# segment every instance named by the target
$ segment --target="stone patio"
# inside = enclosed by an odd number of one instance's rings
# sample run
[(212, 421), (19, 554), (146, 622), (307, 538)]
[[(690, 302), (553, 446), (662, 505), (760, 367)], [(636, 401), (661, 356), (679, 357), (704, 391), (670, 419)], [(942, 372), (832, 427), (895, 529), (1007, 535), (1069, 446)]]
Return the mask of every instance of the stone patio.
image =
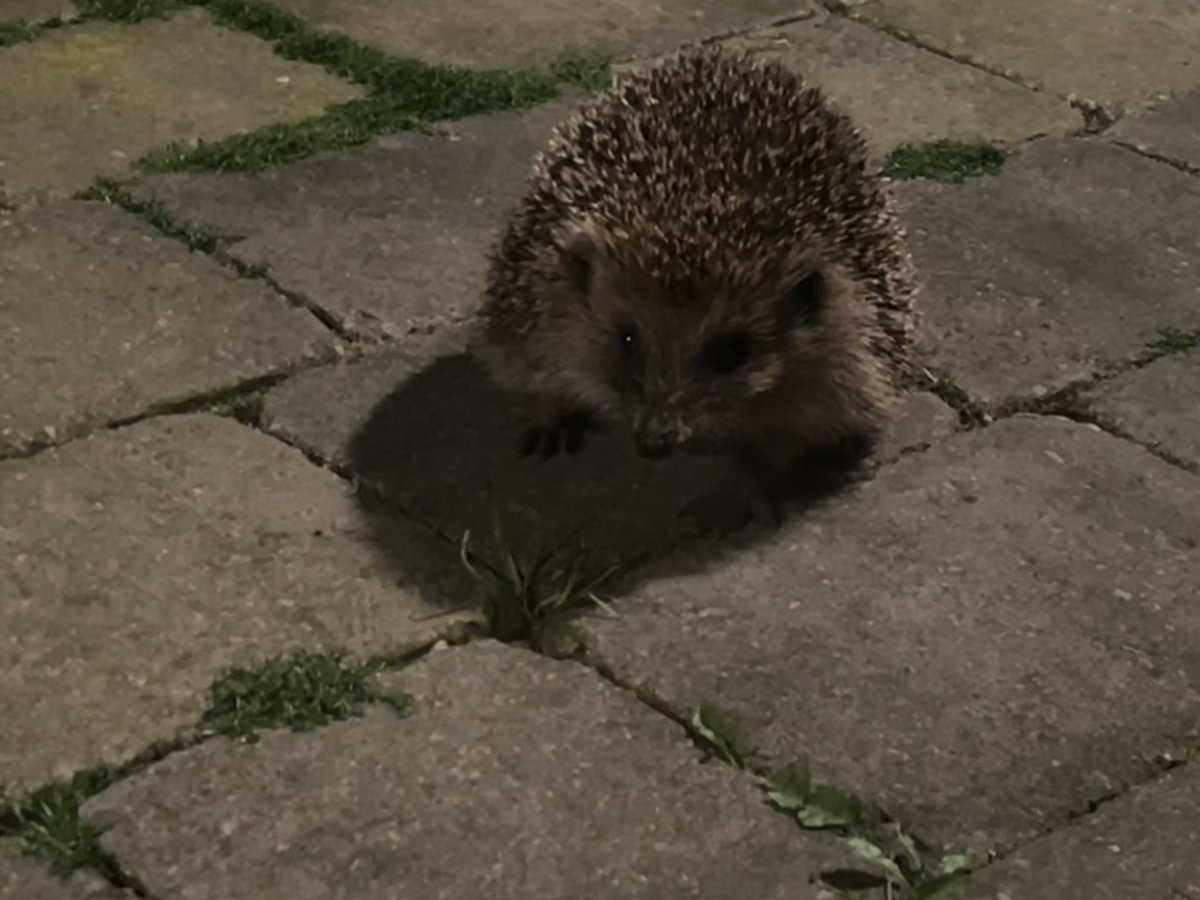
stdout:
[[(542, 3), (504, 0), (452, 12), (439, 3), (276, 1), (310, 30), (275, 46), (192, 5), (141, 18), (154, 5), (0, 2), (0, 22), (63, 19), (0, 53), (0, 900), (218, 900), (440, 898), (931, 900), (930, 888), (901, 884), (854, 849), (857, 838), (906, 859), (896, 828), (915, 839), (923, 863), (970, 858), (961, 900), (1180, 900), (1200, 897), (1200, 234), (1200, 16), (1173, 3), (970, 5), (928, 0)], [(863, 481), (793, 512), (778, 532), (755, 527), (720, 542), (695, 542), (676, 526), (675, 511), (714, 475), (707, 461), (645, 462), (621, 432), (596, 437), (580, 457), (537, 463), (515, 457), (516, 409), (472, 360), (466, 323), (478, 303), (489, 245), (537, 150), (583, 88), (538, 106), (433, 123), (258, 171), (145, 173), (136, 160), (161, 147), (286, 129), (381, 88), (362, 72), (424, 72), (424, 62), (482, 71), (612, 57), (618, 74), (697, 41), (721, 42), (795, 67), (856, 118), (881, 161), (898, 146), (940, 140), (993, 143), (1011, 154), (998, 174), (955, 183), (919, 179), (897, 188), (924, 284), (921, 354), (929, 375)], [(577, 532), (589, 551), (589, 572), (616, 566), (599, 606), (501, 643), (496, 517), (520, 562)], [(295, 669), (274, 695), (252, 677), (297, 651), (339, 654), (341, 670), (370, 687), (362, 709)], [(769, 798), (762, 775), (801, 763), (821, 788), (791, 786)], [(214, 725), (217, 708), (267, 716), (246, 733)], [(796, 818), (847, 807), (864, 811), (822, 831)], [(336, 710), (314, 724), (300, 714), (317, 700)], [(99, 176), (121, 182), (78, 200)], [(737, 724), (716, 729), (710, 704)]]

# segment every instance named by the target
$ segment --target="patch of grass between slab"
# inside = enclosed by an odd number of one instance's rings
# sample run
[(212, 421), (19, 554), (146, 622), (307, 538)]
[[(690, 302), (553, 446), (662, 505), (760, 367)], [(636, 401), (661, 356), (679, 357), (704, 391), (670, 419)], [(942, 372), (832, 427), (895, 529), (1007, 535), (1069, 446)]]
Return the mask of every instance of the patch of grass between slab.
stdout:
[[(260, 0), (184, 0), (207, 9), (217, 22), (274, 43), (276, 52), (287, 59), (314, 64), (366, 88), (368, 97), (332, 106), (324, 114), (293, 123), (271, 125), (256, 131), (210, 142), (177, 143), (146, 155), (138, 163), (143, 170), (154, 172), (191, 170), (256, 171), (272, 165), (297, 161), (319, 151), (342, 149), (362, 144), (380, 134), (417, 129), (435, 122), (458, 119), (472, 115), (523, 109), (557, 98), (567, 84), (592, 90), (607, 83), (609, 65), (607, 58), (567, 58), (546, 70), (472, 70), (395, 57), (340, 35), (312, 30), (304, 20)], [(104, 0), (125, 5), (135, 0)], [(158, 0), (137, 0), (151, 5)]]
[(971, 870), (971, 861), (965, 856), (938, 857), (879, 810), (873, 810), (848, 791), (814, 780), (807, 766), (795, 762), (771, 773), (754, 763), (757, 753), (745, 740), (732, 714), (713, 704), (702, 704), (688, 724), (696, 742), (714, 757), (752, 774), (772, 806), (794, 818), (805, 829), (828, 831), (841, 839), (868, 868), (842, 868), (819, 873), (822, 882), (846, 898), (881, 891), (885, 897), (897, 900), (950, 900), (963, 885)]
[(114, 859), (99, 843), (99, 831), (83, 823), (78, 812), (85, 801), (110, 786), (120, 776), (114, 771), (103, 767), (78, 773), (70, 780), (45, 786), (24, 799), (7, 804), (0, 813), (0, 835), (19, 839), (27, 853), (51, 864), (57, 873), (64, 875), (79, 868), (92, 868), (111, 880), (117, 878), (118, 868)]
[(279, 656), (253, 668), (234, 668), (217, 680), (210, 689), (211, 705), (201, 718), (201, 728), (208, 732), (254, 742), (260, 730), (279, 729), (307, 731), (338, 721), (360, 716), (369, 703), (384, 703), (399, 714), (407, 713), (410, 697), (402, 694), (383, 694), (372, 688), (371, 677), (378, 667), (346, 664), (338, 653), (298, 651), (289, 656)]
[(998, 175), (1007, 157), (1006, 151), (990, 144), (964, 142), (944, 139), (925, 143), (904, 144), (892, 151), (885, 164), (884, 173), (894, 180), (926, 179), (958, 184), (969, 178)]
[(163, 18), (181, 8), (181, 3), (176, 0), (79, 0), (77, 6), (80, 19), (98, 19), (115, 22), (131, 24), (154, 18)]
[(1155, 337), (1148, 342), (1147, 346), (1149, 350), (1157, 356), (1184, 354), (1200, 348), (1200, 330), (1190, 331), (1168, 327), (1159, 330)]
[(932, 393), (957, 412), (961, 425), (965, 428), (974, 428), (989, 424), (991, 417), (954, 379), (950, 373), (943, 370), (925, 367), (917, 373), (916, 386)]

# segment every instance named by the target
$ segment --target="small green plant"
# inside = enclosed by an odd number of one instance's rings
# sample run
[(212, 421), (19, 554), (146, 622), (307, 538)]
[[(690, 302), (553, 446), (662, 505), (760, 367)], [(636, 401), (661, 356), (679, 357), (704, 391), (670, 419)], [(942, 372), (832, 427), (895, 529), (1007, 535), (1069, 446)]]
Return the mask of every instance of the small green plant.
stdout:
[(589, 575), (586, 549), (571, 536), (553, 547), (535, 553), (531, 559), (524, 560), (518, 557), (504, 537), (498, 517), (494, 523), (492, 559), (474, 558), (469, 548), (470, 530), (465, 531), (460, 546), (460, 560), (472, 577), (486, 586), (485, 611), (492, 636), (503, 642), (528, 641), (536, 649), (542, 649), (571, 615), (592, 606), (597, 606), (611, 613), (611, 609), (596, 592), (615, 570), (610, 569), (598, 575)]
[(94, 869), (109, 878), (116, 874), (117, 868), (115, 861), (101, 846), (98, 831), (82, 822), (79, 811), (84, 802), (111, 785), (117, 776), (109, 769), (95, 769), (77, 773), (70, 781), (55, 783), (44, 787), (22, 800), (11, 802), (0, 811), (0, 835), (20, 839), (25, 852), (49, 862), (61, 875), (83, 867)]
[(735, 718), (732, 714), (714, 704), (704, 702), (694, 713), (691, 722), (692, 729), (700, 740), (701, 745), (712, 754), (726, 763), (743, 769), (749, 767), (752, 760), (756, 755), (756, 750), (747, 743)]
[(948, 856), (931, 863), (919, 853), (913, 840), (898, 827), (894, 825), (896, 842), (903, 848), (903, 853), (890, 856), (877, 844), (863, 837), (850, 837), (846, 839), (849, 846), (862, 860), (879, 872), (884, 881), (885, 897), (889, 900), (950, 900), (959, 893), (971, 871), (970, 861), (964, 856)]
[(890, 155), (884, 169), (885, 175), (896, 180), (927, 179), (958, 184), (969, 178), (995, 175), (1000, 171), (1006, 159), (1006, 152), (987, 143), (967, 143), (944, 139), (926, 143), (900, 145)]
[(1155, 337), (1148, 344), (1149, 350), (1158, 355), (1167, 355), (1187, 353), (1200, 347), (1200, 330), (1194, 331), (1187, 331), (1171, 327), (1159, 329)]
[(38, 27), (19, 20), (0, 22), (0, 48), (31, 41), (37, 37), (40, 32)]
[(255, 668), (234, 668), (216, 681), (210, 689), (211, 705), (201, 718), (202, 728), (217, 734), (254, 741), (259, 730), (282, 728), (298, 731), (308, 731), (332, 722), (361, 715), (367, 703), (384, 702), (403, 715), (407, 710), (410, 698), (403, 694), (385, 695), (375, 692), (370, 685), (371, 667), (344, 664), (338, 654), (298, 651), (290, 656), (274, 658)]
[(987, 424), (992, 419), (980, 404), (972, 399), (969, 395), (954, 379), (948, 372), (924, 367), (917, 378), (917, 386), (934, 394), (958, 413), (961, 425), (966, 428), (975, 428)]
[(815, 783), (806, 767), (793, 763), (761, 780), (770, 801), (778, 808), (794, 815), (801, 826), (811, 829), (844, 828), (860, 824), (863, 820), (863, 810), (861, 802), (854, 796), (831, 785)]

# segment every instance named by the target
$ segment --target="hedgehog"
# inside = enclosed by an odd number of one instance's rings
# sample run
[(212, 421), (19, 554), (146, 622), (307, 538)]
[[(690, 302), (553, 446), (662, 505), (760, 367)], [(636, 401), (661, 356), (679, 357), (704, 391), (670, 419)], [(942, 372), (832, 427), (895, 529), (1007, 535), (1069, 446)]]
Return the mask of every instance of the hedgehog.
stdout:
[(475, 350), (496, 383), (528, 399), (528, 418), (517, 452), (542, 458), (579, 452), (592, 429), (626, 425), (641, 456), (658, 460), (672, 453), (725, 456), (730, 466), (713, 490), (686, 505), (680, 513), (703, 529), (729, 532), (758, 516), (778, 525), (788, 475), (814, 458), (866, 459), (893, 417), (907, 379), (915, 321), (916, 277), (888, 182), (854, 124), (793, 70), (740, 53), (709, 49), (683, 53), (649, 67), (587, 101), (556, 130), (534, 163), (524, 196), (512, 209), (491, 252)]

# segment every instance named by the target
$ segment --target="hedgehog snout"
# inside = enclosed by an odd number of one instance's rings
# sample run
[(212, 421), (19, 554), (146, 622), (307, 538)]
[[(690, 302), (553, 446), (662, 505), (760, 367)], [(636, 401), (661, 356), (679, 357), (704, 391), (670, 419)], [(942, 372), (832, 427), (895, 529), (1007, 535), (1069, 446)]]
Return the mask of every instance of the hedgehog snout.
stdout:
[(656, 460), (665, 458), (686, 442), (690, 436), (690, 430), (685, 427), (678, 417), (669, 411), (653, 410), (646, 410), (634, 420), (634, 438), (637, 451), (643, 457)]

